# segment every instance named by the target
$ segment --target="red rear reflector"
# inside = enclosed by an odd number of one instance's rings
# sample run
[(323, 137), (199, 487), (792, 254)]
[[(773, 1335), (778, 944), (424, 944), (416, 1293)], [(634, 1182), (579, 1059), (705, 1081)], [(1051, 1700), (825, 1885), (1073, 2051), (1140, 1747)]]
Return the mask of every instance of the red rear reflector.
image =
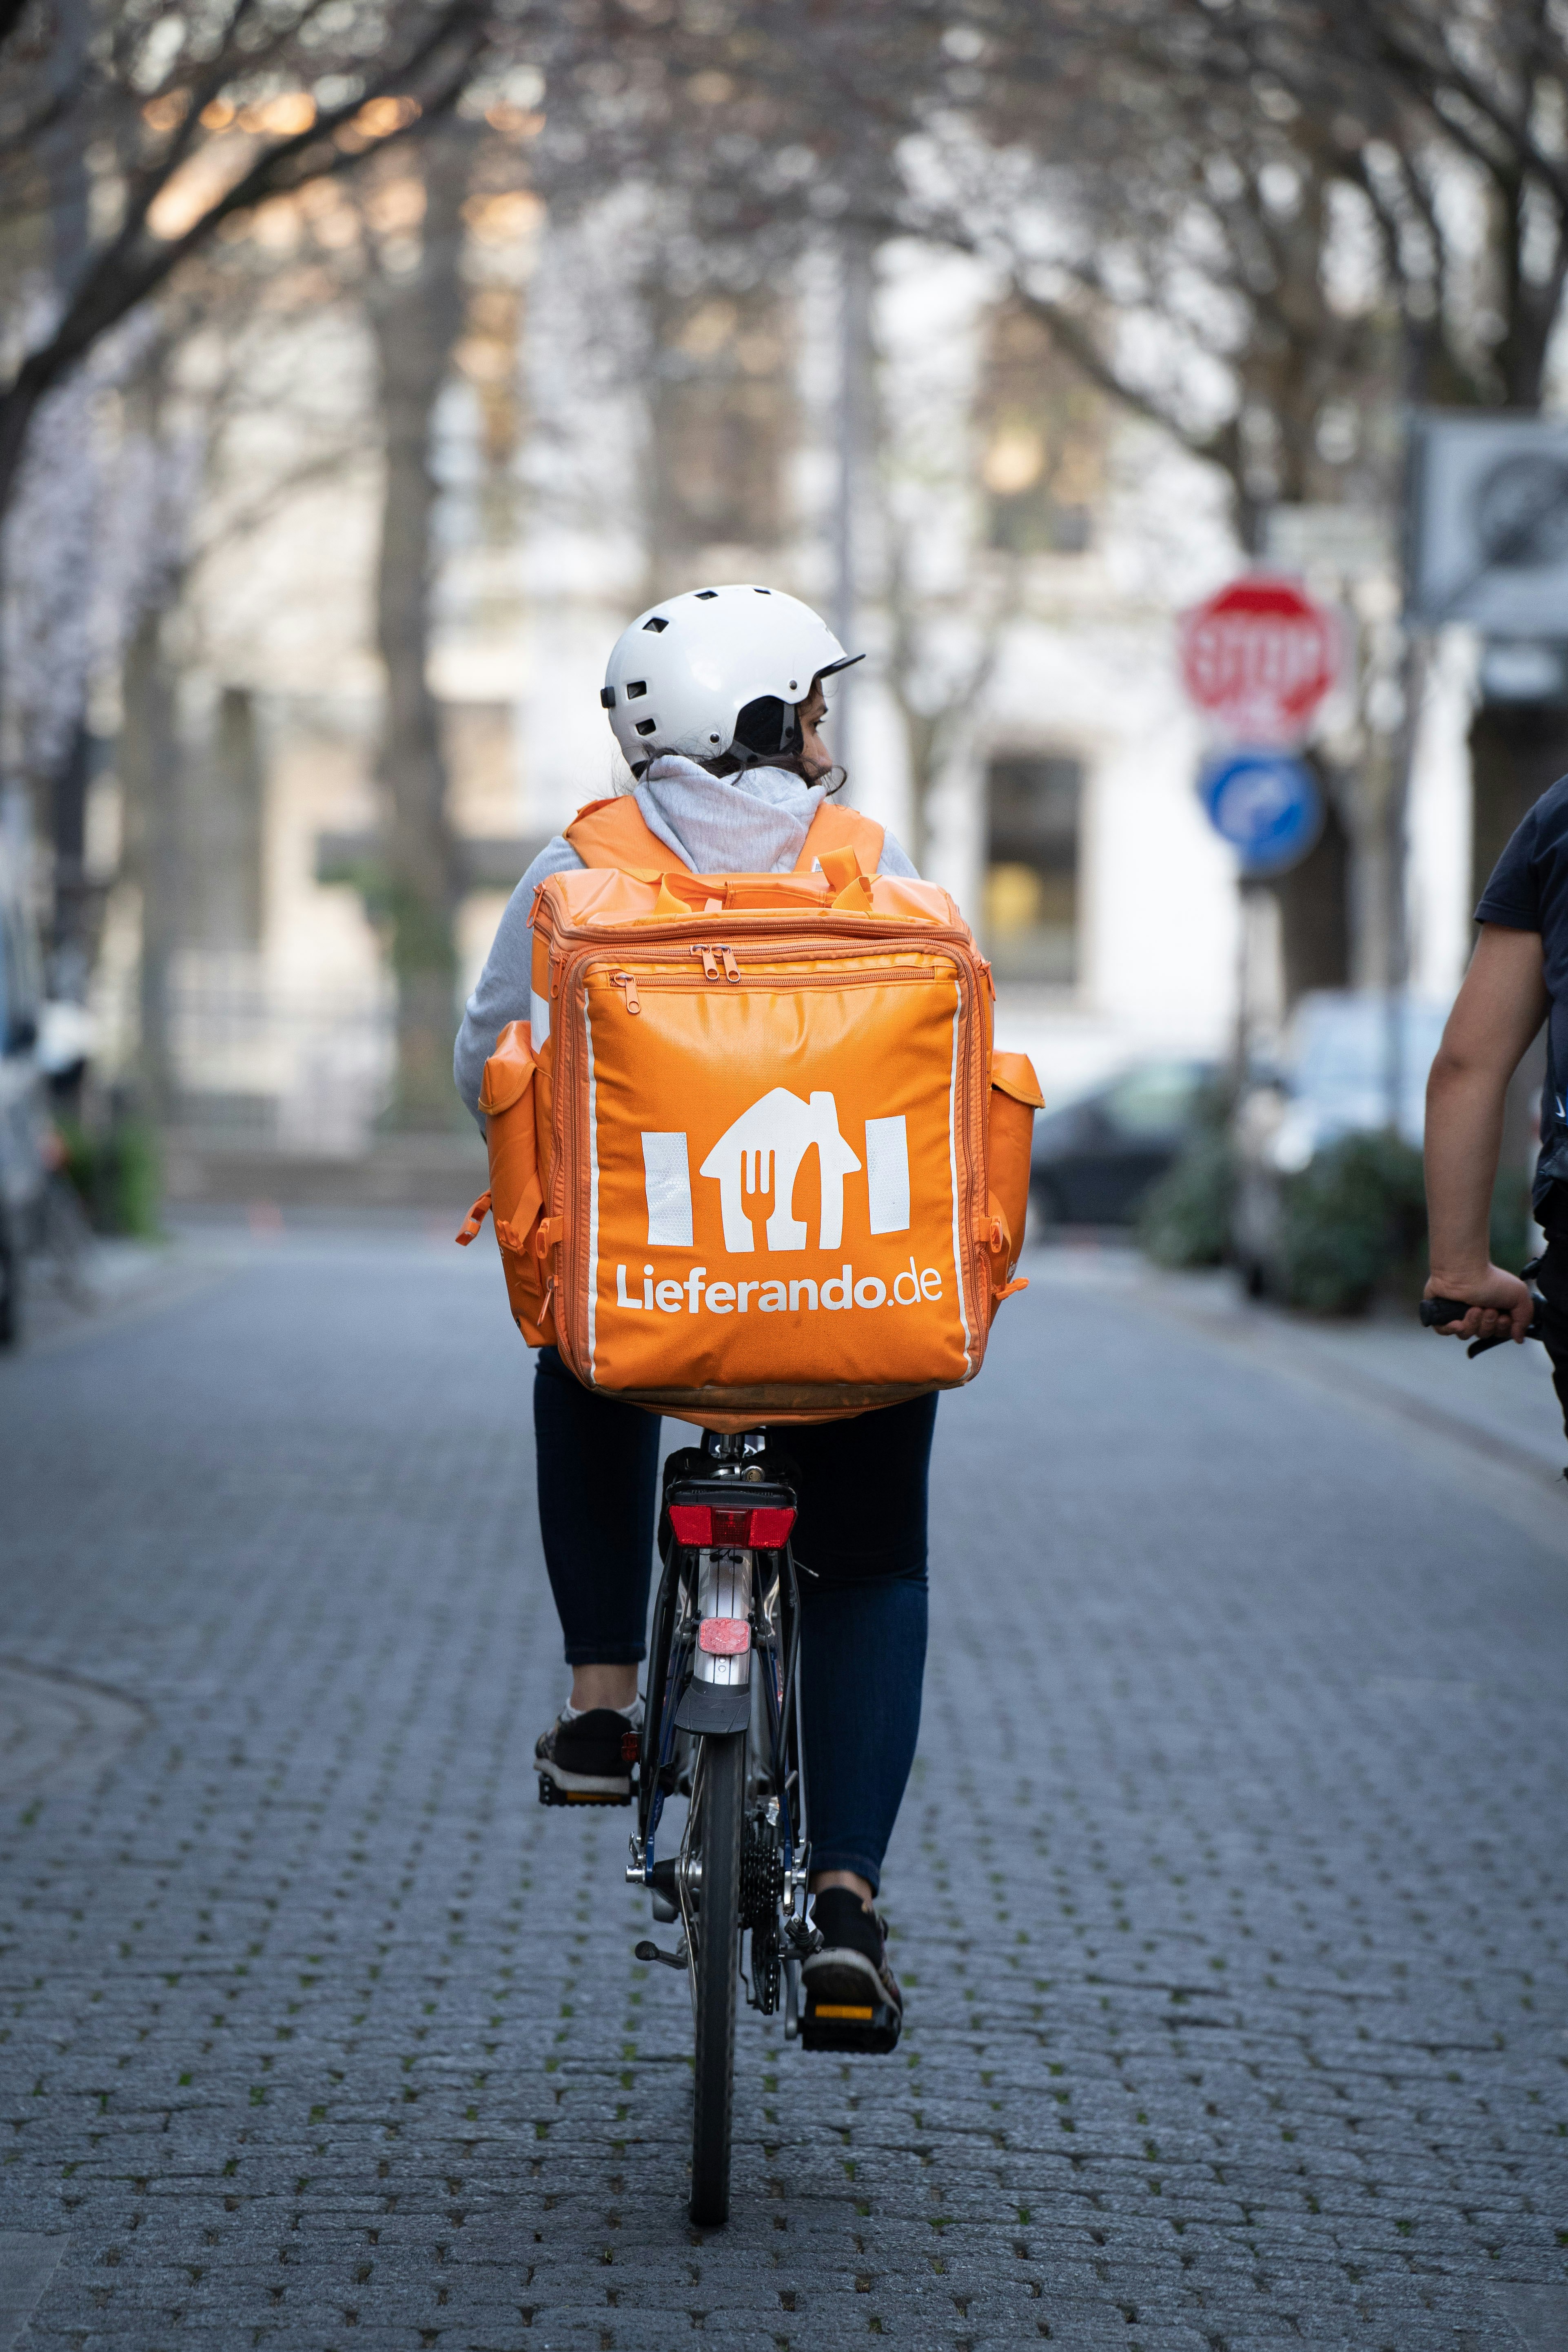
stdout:
[(795, 1517), (793, 1507), (763, 1507), (735, 1509), (717, 1508), (703, 1505), (672, 1504), (668, 1511), (677, 1539), (683, 1545), (695, 1548), (779, 1549), (786, 1543)]
[(768, 1549), (782, 1549), (787, 1541), (795, 1516), (794, 1508), (787, 1507), (758, 1507), (751, 1512), (751, 1545), (755, 1548)]
[(743, 1654), (749, 1650), (751, 1636), (749, 1622), (743, 1618), (714, 1617), (701, 1621), (699, 1635), (699, 1646), (708, 1654), (720, 1656), (731, 1656)]

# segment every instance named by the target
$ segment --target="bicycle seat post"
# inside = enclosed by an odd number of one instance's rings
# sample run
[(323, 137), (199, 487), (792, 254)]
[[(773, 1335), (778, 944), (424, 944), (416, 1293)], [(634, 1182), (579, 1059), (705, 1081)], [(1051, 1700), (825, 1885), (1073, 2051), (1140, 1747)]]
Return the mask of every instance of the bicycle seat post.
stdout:
[(704, 1429), (702, 1440), (702, 1453), (720, 1463), (742, 1462), (747, 1456), (763, 1453), (765, 1448), (765, 1434), (762, 1430), (725, 1433)]

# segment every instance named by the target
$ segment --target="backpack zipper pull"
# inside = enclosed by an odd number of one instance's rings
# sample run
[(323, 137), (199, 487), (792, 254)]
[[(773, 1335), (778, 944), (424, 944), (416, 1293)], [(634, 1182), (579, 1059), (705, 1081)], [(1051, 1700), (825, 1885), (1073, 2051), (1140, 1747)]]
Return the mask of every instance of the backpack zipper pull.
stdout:
[(639, 1014), (641, 1009), (635, 977), (628, 972), (620, 971), (611, 974), (611, 984), (624, 992), (627, 1011), (631, 1014)]
[(705, 979), (710, 982), (720, 979), (720, 967), (713, 949), (702, 943), (693, 943), (689, 950), (693, 956), (701, 955)]
[(736, 960), (731, 950), (726, 946), (719, 950), (722, 957), (726, 980), (731, 982), (738, 982), (741, 978)]

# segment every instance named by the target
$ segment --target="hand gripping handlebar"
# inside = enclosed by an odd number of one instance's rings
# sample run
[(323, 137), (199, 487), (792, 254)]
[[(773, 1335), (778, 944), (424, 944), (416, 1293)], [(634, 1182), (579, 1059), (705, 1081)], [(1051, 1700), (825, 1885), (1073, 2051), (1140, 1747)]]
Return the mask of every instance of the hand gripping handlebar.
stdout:
[[(1461, 1320), (1469, 1310), (1468, 1303), (1437, 1297), (1421, 1300), (1418, 1310), (1420, 1322), (1426, 1328), (1436, 1328)], [(1489, 1339), (1475, 1339), (1467, 1349), (1468, 1358), (1472, 1360), (1493, 1348), (1508, 1343), (1511, 1334), (1503, 1334)], [(1525, 1338), (1542, 1339), (1542, 1318), (1544, 1304), (1539, 1293), (1531, 1293), (1535, 1303), (1531, 1321), (1526, 1329)]]

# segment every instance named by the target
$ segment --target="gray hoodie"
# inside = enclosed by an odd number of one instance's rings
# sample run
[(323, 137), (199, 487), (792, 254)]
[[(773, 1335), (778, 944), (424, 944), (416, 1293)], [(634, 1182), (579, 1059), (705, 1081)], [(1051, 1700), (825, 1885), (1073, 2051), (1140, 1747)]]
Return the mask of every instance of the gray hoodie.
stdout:
[[(763, 766), (721, 780), (684, 756), (667, 755), (653, 761), (634, 796), (646, 824), (695, 873), (748, 872), (780, 873), (792, 871), (826, 792), (788, 771)], [(478, 984), (468, 1001), (455, 1048), (454, 1071), (458, 1091), (483, 1129), (478, 1104), (484, 1066), (507, 1023), (529, 1017), (532, 941), (529, 922), (536, 885), (549, 875), (578, 868), (584, 862), (563, 836), (557, 835), (531, 864), (508, 903)], [(917, 871), (900, 846), (887, 835), (879, 868), (881, 873), (912, 878)]]

